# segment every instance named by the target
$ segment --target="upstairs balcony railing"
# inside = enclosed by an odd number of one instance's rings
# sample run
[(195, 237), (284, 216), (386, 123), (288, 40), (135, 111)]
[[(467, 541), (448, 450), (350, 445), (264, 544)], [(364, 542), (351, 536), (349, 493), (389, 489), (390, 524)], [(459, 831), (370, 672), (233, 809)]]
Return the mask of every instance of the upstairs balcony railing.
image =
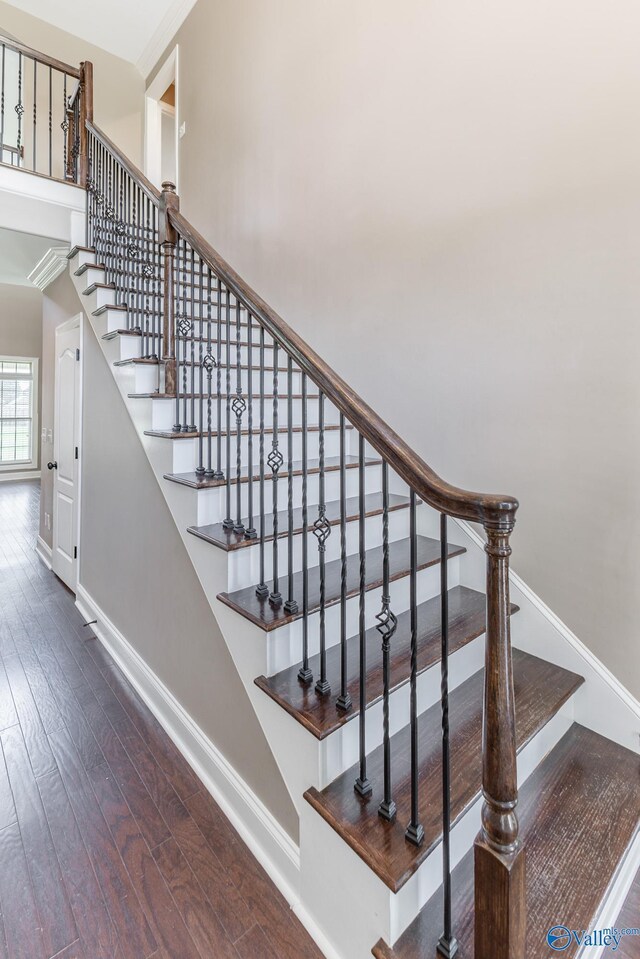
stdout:
[(92, 119), (92, 65), (88, 63), (75, 67), (36, 51), (8, 37), (0, 36), (0, 163), (62, 181), (86, 186), (86, 121)]
[[(417, 690), (418, 574), (425, 564), (416, 510), (422, 501), (439, 513), (442, 756), (443, 929), (437, 951), (446, 958), (456, 954), (450, 866), (451, 790), (449, 763), (449, 614), (447, 596), (448, 519), (452, 517), (482, 524), (486, 534), (486, 637), (482, 756), (482, 827), (475, 843), (475, 959), (524, 959), (525, 915), (524, 852), (518, 836), (515, 716), (510, 635), (509, 569), (510, 543), (518, 503), (513, 497), (465, 491), (442, 480), (256, 292), (252, 290), (183, 216), (172, 183), (158, 191), (92, 121), (92, 64), (85, 62), (76, 70), (8, 40), (2, 42), (3, 120), (11, 100), (17, 121), (5, 128), (3, 162), (76, 183), (87, 188), (87, 246), (95, 252), (128, 330), (141, 335), (141, 361), (158, 366), (158, 388), (174, 399), (174, 431), (197, 437), (198, 459), (193, 482), (224, 488), (226, 503), (225, 529), (233, 536), (257, 542), (260, 580), (255, 591), (256, 619), (269, 627), (300, 621), (300, 681), (322, 697), (331, 694), (326, 672), (328, 612), (339, 633), (342, 678), (334, 707), (344, 714), (357, 707), (359, 727), (359, 773), (353, 787), (360, 798), (371, 795), (366, 735), (368, 622), (373, 619), (382, 648), (384, 779), (379, 815), (385, 823), (396, 822), (389, 713), (391, 648), (399, 621), (391, 602), (394, 544), (390, 540), (391, 485), (403, 484), (409, 498), (410, 746), (412, 771), (410, 813), (401, 825), (406, 842), (418, 847), (423, 843)], [(366, 599), (371, 587), (367, 572), (367, 479), (372, 463), (380, 468), (380, 607), (376, 611)], [(360, 671), (356, 703), (347, 684), (348, 602), (356, 597)], [(339, 564), (341, 589), (336, 616), (327, 601), (325, 575), (328, 554)], [(45, 71), (45, 148), (43, 168), (38, 127), (42, 67)], [(4, 87), (7, 54), (12, 53), (14, 86), (8, 100)], [(325, 454), (330, 429), (338, 430), (337, 457)], [(27, 99), (33, 100), (33, 126), (28, 138), (24, 119)], [(324, 420), (328, 400), (337, 411), (340, 423), (330, 426)], [(327, 486), (330, 482), (339, 513), (327, 515)], [(319, 650), (317, 676), (310, 669), (310, 643)], [(348, 537), (348, 521), (356, 518), (357, 543)], [(64, 136), (53, 136), (54, 118)], [(301, 418), (294, 427), (293, 400)], [(55, 97), (53, 75), (59, 74)]]

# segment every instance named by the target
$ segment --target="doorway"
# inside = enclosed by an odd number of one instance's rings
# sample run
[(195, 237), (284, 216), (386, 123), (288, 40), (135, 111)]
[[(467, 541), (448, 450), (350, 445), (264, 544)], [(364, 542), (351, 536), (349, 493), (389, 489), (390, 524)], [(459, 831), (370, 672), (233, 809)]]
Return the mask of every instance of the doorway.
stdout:
[(77, 585), (79, 517), (79, 456), (81, 400), (80, 352), (81, 344), (81, 317), (77, 316), (55, 328), (54, 412), (54, 433), (53, 460), (46, 465), (53, 474), (53, 504), (52, 513), (53, 525), (52, 570), (75, 593)]
[(178, 147), (180, 134), (178, 126), (179, 121), (178, 104), (178, 47), (176, 46), (160, 69), (146, 91), (145, 130), (145, 174), (158, 189), (164, 181), (171, 181), (179, 190), (179, 151)]

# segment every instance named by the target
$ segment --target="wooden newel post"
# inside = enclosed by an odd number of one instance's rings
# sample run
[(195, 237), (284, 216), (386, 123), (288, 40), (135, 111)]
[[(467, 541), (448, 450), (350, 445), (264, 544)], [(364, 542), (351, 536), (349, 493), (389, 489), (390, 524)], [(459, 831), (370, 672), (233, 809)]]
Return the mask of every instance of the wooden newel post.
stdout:
[(89, 60), (80, 64), (80, 101), (78, 141), (79, 150), (78, 157), (78, 181), (80, 185), (86, 188), (88, 177), (89, 158), (88, 153), (88, 136), (86, 122), (93, 123), (93, 65)]
[(516, 734), (509, 608), (509, 575), (510, 537), (515, 521), (512, 512), (485, 526), (488, 538), (485, 548), (487, 555), (487, 619), (483, 733), (483, 792), (482, 827), (474, 846), (475, 880), (475, 959), (524, 959), (526, 919), (525, 886), (525, 855), (518, 837), (519, 827), (516, 813), (517, 797)]
[(160, 205), (159, 228), (159, 241), (163, 252), (164, 262), (164, 283), (163, 296), (164, 300), (163, 325), (163, 359), (165, 375), (165, 394), (176, 395), (176, 343), (174, 277), (174, 263), (177, 234), (170, 221), (169, 210), (179, 211), (179, 200), (174, 183), (163, 181)]

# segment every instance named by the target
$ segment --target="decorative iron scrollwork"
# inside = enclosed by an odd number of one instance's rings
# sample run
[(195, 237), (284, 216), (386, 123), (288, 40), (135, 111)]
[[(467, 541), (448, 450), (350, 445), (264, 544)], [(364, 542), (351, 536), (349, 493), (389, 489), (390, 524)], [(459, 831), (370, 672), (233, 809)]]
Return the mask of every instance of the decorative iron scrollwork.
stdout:
[(326, 517), (324, 507), (320, 507), (320, 512), (313, 524), (313, 532), (318, 542), (318, 547), (320, 551), (324, 552), (326, 548), (326, 542), (331, 532), (331, 525)]
[(378, 622), (376, 627), (382, 639), (383, 647), (383, 651), (388, 651), (390, 647), (390, 641), (397, 628), (398, 622), (397, 618), (390, 608), (390, 597), (387, 595), (382, 595), (382, 609), (375, 617)]
[(192, 326), (191, 322), (184, 314), (180, 314), (178, 319), (177, 326), (178, 332), (180, 336), (185, 337), (190, 333)]
[(239, 420), (244, 413), (246, 409), (247, 405), (244, 397), (240, 396), (235, 396), (231, 406), (234, 413)]
[(273, 474), (277, 474), (282, 466), (284, 461), (284, 457), (278, 448), (273, 448), (270, 452), (267, 458), (267, 463)]
[(213, 369), (217, 367), (217, 361), (211, 353), (207, 353), (202, 360), (202, 365), (206, 372), (209, 378), (212, 374)]
[(152, 278), (154, 274), (154, 270), (153, 265), (149, 262), (145, 262), (142, 269), (143, 275), (147, 279)]
[(15, 106), (15, 111), (18, 116), (18, 117), (22, 117), (25, 111), (25, 109), (21, 101)]

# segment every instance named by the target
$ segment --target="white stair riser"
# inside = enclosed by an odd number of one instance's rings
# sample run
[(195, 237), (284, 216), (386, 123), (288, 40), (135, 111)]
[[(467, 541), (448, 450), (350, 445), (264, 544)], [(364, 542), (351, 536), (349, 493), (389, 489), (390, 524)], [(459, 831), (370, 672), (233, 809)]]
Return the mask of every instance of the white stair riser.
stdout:
[[(258, 541), (253, 545), (228, 552), (228, 590), (231, 591), (255, 584), (259, 578), (259, 565), (260, 547)], [(392, 511), (389, 515), (389, 541), (393, 542), (408, 537), (410, 515), (408, 509)], [(367, 550), (382, 545), (382, 514), (365, 518), (365, 540)], [(326, 563), (339, 559), (341, 555), (340, 525), (333, 525), (326, 541), (325, 559)], [(346, 555), (352, 555), (358, 553), (359, 524), (356, 520), (346, 524)], [(308, 567), (313, 568), (319, 565), (319, 553), (317, 540), (313, 532), (307, 532)], [(288, 536), (278, 539), (278, 560), (280, 573), (288, 570)], [(293, 548), (294, 571), (302, 570), (303, 535), (294, 535)], [(265, 575), (271, 578), (273, 566), (273, 541), (266, 541), (265, 546)], [(317, 506), (309, 512), (311, 523), (317, 514)], [(272, 533), (272, 527), (265, 532)]]
[[(171, 439), (163, 437), (162, 442), (169, 444), (173, 447), (172, 472), (179, 473), (193, 472), (198, 464), (198, 438)], [(337, 456), (339, 452), (339, 430), (325, 431), (325, 457)], [(307, 450), (309, 458), (319, 458), (319, 432), (308, 432), (307, 437)], [(245, 474), (248, 461), (249, 435), (241, 435), (240, 442), (241, 473)], [(293, 461), (299, 461), (302, 456), (302, 433), (293, 433), (292, 457)], [(288, 457), (288, 434), (284, 432), (278, 434), (279, 451), (284, 456), (284, 462), (281, 468), (285, 470)], [(237, 437), (232, 434), (230, 446), (230, 465), (232, 478), (236, 476)], [(253, 469), (257, 469), (259, 461), (259, 436), (253, 435)], [(225, 436), (221, 451), (221, 467), (224, 472), (227, 468), (227, 445)], [(286, 480), (282, 479), (277, 482), (282, 498), (281, 509), (286, 501)], [(265, 457), (269, 455), (271, 448), (270, 441), (273, 434), (266, 434), (265, 439)], [(215, 440), (212, 440), (214, 447), (213, 453), (214, 467), (217, 461), (215, 450)], [(203, 442), (205, 461), (207, 443)]]
[[(302, 619), (268, 632), (267, 674), (272, 675), (301, 661), (303, 630)], [(418, 603), (424, 602), (438, 594), (440, 583), (439, 564), (418, 572), (417, 579)], [(397, 614), (409, 610), (409, 577), (406, 576), (390, 584), (391, 609)], [(325, 608), (325, 635), (327, 648), (340, 643), (340, 603)], [(381, 608), (382, 589), (371, 589), (365, 595), (365, 624), (367, 629), (376, 625), (376, 617)], [(348, 637), (357, 635), (359, 630), (359, 593), (346, 601), (346, 631)], [(316, 612), (308, 616), (308, 634), (310, 656), (319, 651), (320, 625), (320, 613)], [(449, 560), (449, 581), (452, 588), (459, 583), (459, 559)], [(280, 580), (280, 591), (286, 600), (286, 577)], [(272, 585), (267, 579), (267, 585)]]
[[(391, 943), (395, 942), (442, 882), (441, 844), (437, 846), (407, 883), (394, 895), (328, 824), (309, 806), (308, 810), (302, 808), (300, 830), (303, 894), (304, 900), (315, 904), (318, 923), (340, 954), (355, 959), (369, 959), (372, 945), (381, 936)], [(543, 758), (560, 740), (572, 723), (573, 705), (571, 699), (562, 709), (520, 752), (518, 758), (518, 780), (520, 787)], [(452, 866), (456, 865), (472, 845), (480, 825), (481, 799), (477, 799), (456, 824), (451, 833)], [(355, 897), (343, 895), (346, 888), (358, 888), (361, 893)], [(334, 882), (337, 871), (341, 877), (341, 883)]]
[[(153, 400), (151, 411), (151, 430), (171, 430), (175, 420), (176, 399), (163, 399)], [(214, 391), (211, 402), (211, 424), (213, 430), (217, 430), (218, 422), (226, 429), (227, 415), (227, 401), (226, 392), (221, 393), (220, 403)], [(208, 419), (208, 402), (206, 396), (201, 401), (197, 397), (195, 405), (195, 420), (197, 427), (203, 421), (206, 426)], [(307, 404), (307, 422), (310, 427), (318, 424), (318, 399), (308, 399)], [(332, 406), (325, 402), (325, 425), (339, 425), (339, 412)], [(292, 422), (294, 426), (300, 425), (302, 418), (302, 401), (298, 399), (292, 401)], [(264, 424), (268, 429), (273, 423), (273, 404), (270, 398), (264, 400)], [(279, 403), (278, 417), (280, 426), (288, 426), (288, 408), (286, 400)], [(258, 428), (260, 420), (260, 400), (253, 397), (253, 427)], [(242, 422), (246, 425), (248, 421), (248, 412), (244, 413)], [(235, 427), (235, 417), (232, 412), (231, 417), (232, 426)], [(207, 388), (205, 379), (205, 393)]]
[(105, 283), (105, 271), (95, 266), (91, 266), (78, 277), (74, 277), (74, 279), (79, 281), (83, 286), (85, 290), (93, 284), (96, 283)]
[[(195, 497), (194, 525), (204, 525), (222, 522), (226, 517), (226, 493), (224, 487), (204, 490), (191, 490), (191, 494)], [(340, 475), (338, 469), (325, 472), (325, 502), (334, 502), (339, 500), (340, 492)], [(374, 493), (380, 491), (381, 475), (381, 468), (378, 464), (365, 467), (365, 493)], [(307, 476), (307, 502), (310, 509), (319, 502), (319, 473), (314, 473)], [(359, 470), (350, 468), (345, 470), (347, 499), (358, 496)], [(302, 476), (293, 476), (293, 499), (295, 509), (302, 506)], [(269, 514), (273, 508), (273, 481), (267, 477), (264, 484), (265, 510)], [(280, 509), (286, 509), (288, 480), (283, 476), (278, 482), (278, 504)], [(241, 483), (241, 511), (244, 518), (248, 517), (248, 499), (249, 483)], [(253, 492), (254, 514), (258, 517), (260, 498), (260, 485), (258, 480), (252, 483)], [(235, 497), (236, 491), (233, 487), (231, 495)]]
[(82, 266), (86, 264), (95, 264), (95, 254), (90, 251), (80, 250), (76, 253), (75, 257), (69, 260), (69, 269), (71, 277), (74, 281), (78, 279), (75, 275), (75, 272)]

